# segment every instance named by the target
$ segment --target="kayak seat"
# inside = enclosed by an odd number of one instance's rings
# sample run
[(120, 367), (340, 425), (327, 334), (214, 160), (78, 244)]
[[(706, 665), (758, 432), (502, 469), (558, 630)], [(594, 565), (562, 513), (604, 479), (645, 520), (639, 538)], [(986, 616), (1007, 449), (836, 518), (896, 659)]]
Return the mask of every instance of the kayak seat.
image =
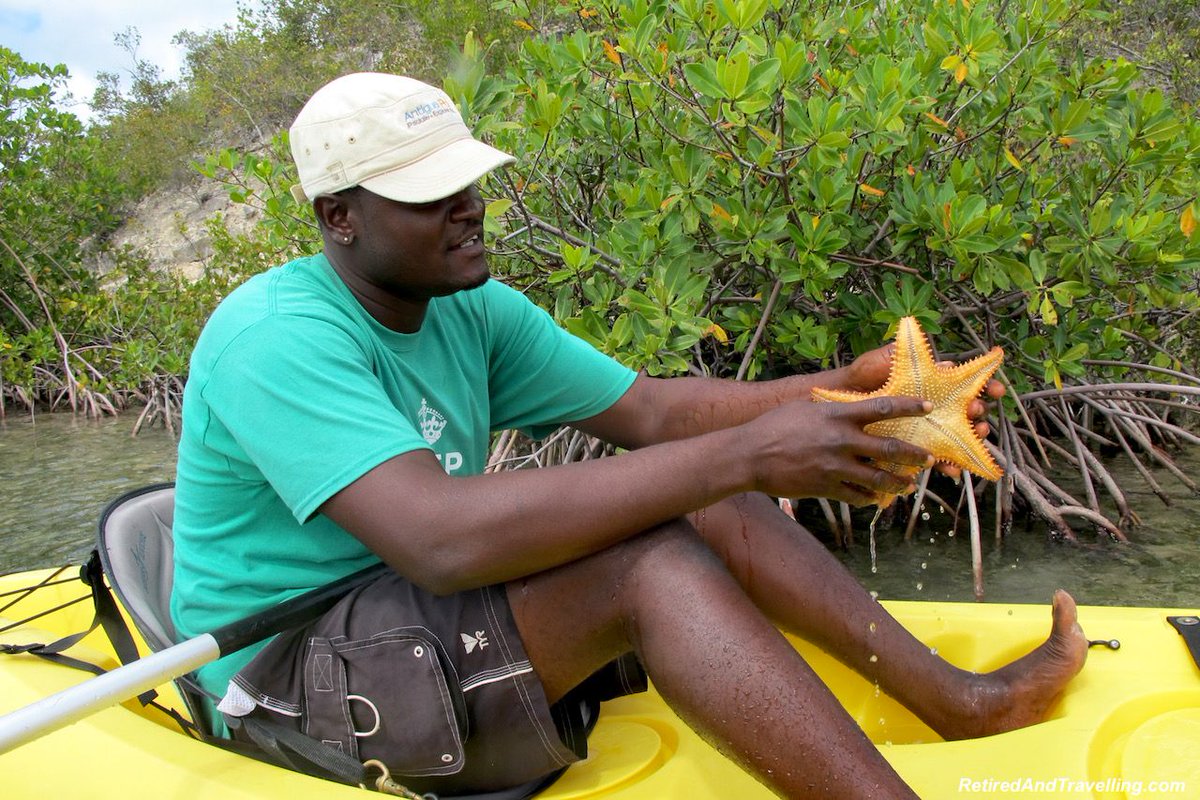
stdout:
[[(174, 483), (161, 483), (133, 490), (112, 501), (101, 514), (97, 535), (97, 551), (108, 582), (149, 648), (156, 653), (179, 642), (170, 614), (170, 600), (173, 583), (173, 541)], [(193, 724), (206, 736), (212, 733), (199, 686), (187, 675), (174, 681), (187, 706)], [(189, 725), (177, 718), (186, 729)]]
[(126, 493), (109, 504), (100, 517), (97, 544), (103, 568), (114, 591), (151, 649), (157, 651), (178, 643), (169, 610), (173, 578), (173, 545), (172, 530), (174, 503), (174, 483), (165, 483), (145, 487)]

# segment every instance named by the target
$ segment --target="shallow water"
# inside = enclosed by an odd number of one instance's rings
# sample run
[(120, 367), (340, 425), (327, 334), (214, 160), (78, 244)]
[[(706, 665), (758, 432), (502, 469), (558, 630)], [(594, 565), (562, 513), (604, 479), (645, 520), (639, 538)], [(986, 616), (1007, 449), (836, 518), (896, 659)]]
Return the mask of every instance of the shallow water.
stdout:
[[(1169, 508), (1148, 489), (1133, 467), (1118, 462), (1107, 464), (1143, 523), (1125, 532), (1131, 542), (1123, 545), (1095, 532), (1093, 525), (1077, 518), (1068, 519), (1079, 540), (1076, 544), (1050, 541), (1045, 525), (1035, 523), (1029, 528), (1020, 518), (1003, 541), (996, 542), (990, 510), (981, 509), (984, 601), (1047, 603), (1056, 588), (1065, 588), (1082, 604), (1188, 607), (1200, 607), (1200, 498), (1162, 470), (1156, 477), (1174, 501)], [(855, 546), (837, 554), (869, 589), (885, 599), (973, 601), (974, 591), (969, 531), (965, 516), (951, 537), (953, 513), (927, 502), (928, 521), (922, 521), (910, 541), (903, 541), (903, 528), (877, 530), (877, 568), (873, 573), (867, 548), (867, 523), (856, 519)], [(1179, 453), (1177, 460), (1187, 475), (1200, 473), (1200, 451)]]
[[(175, 478), (175, 438), (158, 427), (131, 438), (135, 415), (92, 421), (61, 414), (43, 414), (33, 418), (11, 415), (0, 426), (0, 573), (81, 561), (93, 545), (96, 523), (104, 506), (121, 493), (148, 484)], [(1026, 529), (1020, 521), (1003, 543), (995, 543), (987, 520), (983, 542), (985, 601), (1048, 603), (1055, 588), (1062, 587), (1086, 604), (1199, 607), (1200, 599), (1200, 499), (1164, 472), (1159, 478), (1176, 502), (1169, 509), (1145, 487), (1136, 471), (1113, 465), (1144, 525), (1128, 532), (1133, 543), (1121, 546), (1095, 534), (1090, 525), (1073, 521), (1080, 545), (1049, 542), (1043, 525)], [(974, 600), (969, 537), (964, 522), (955, 536), (948, 536), (951, 516), (930, 503), (928, 521), (920, 524), (911, 542), (902, 541), (902, 530), (880, 528), (877, 534), (877, 571), (872, 572), (866, 532), (870, 514), (856, 520), (856, 545), (838, 556), (881, 599)], [(1200, 474), (1200, 449), (1179, 455), (1185, 473)]]
[(143, 430), (135, 439), (130, 435), (137, 416), (129, 414), (114, 419), (88, 420), (68, 414), (39, 414), (34, 417), (10, 414), (0, 426), (0, 574), (77, 562), (84, 559), (94, 544), (97, 521), (106, 504), (123, 493), (140, 486), (175, 479), (176, 441), (162, 428)]

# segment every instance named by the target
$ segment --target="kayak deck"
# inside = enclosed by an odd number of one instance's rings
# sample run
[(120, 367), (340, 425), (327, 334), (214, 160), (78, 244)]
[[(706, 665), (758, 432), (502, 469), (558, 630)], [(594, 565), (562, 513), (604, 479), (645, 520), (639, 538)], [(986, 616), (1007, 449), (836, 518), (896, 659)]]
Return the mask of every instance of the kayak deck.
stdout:
[[(1184, 610), (1083, 606), (1079, 620), (1090, 639), (1119, 639), (1120, 649), (1092, 648), (1085, 667), (1040, 725), (970, 741), (945, 742), (889, 696), (808, 643), (793, 642), (894, 767), (922, 798), (981, 797), (1031, 798), (1062, 795), (1106, 800), (1139, 796), (1188, 797), (1200, 795), (1200, 671), (1166, 616), (1195, 614)], [(43, 794), (56, 771), (97, 799), (136, 796), (138, 789), (155, 796), (334, 798), (357, 790), (283, 770), (189, 739), (170, 718), (132, 699), (0, 756), (0, 788), (7, 797)], [(572, 767), (541, 796), (547, 800), (595, 798), (768, 798), (772, 794), (688, 729), (652, 689), (648, 693), (607, 702), (589, 744), (590, 758)], [(1045, 639), (1050, 623), (1049, 605), (884, 602), (918, 638), (959, 667), (988, 671), (1021, 656)], [(89, 678), (86, 673), (23, 654), (0, 656), (0, 713), (6, 713)], [(1, 595), (43, 580), (48, 571), (0, 576), (0, 619), (0, 628), (88, 593), (69, 570), (62, 585), (41, 588), (26, 597)], [(46, 642), (86, 628), (91, 622), (92, 606), (86, 600), (0, 634), (0, 643)], [(119, 665), (103, 633), (98, 629), (68, 653), (109, 668)], [(183, 711), (183, 705), (171, 684), (160, 688), (160, 700)]]

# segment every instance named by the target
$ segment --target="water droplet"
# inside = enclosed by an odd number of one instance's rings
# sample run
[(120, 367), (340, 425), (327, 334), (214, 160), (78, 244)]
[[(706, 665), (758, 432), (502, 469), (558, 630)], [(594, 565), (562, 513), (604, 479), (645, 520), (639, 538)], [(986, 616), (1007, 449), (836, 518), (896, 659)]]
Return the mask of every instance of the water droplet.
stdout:
[(878, 657), (876, 654), (872, 654), (869, 659), (870, 663), (875, 663), (878, 661)]
[(870, 523), (869, 530), (869, 543), (871, 566), (872, 573), (877, 573), (877, 559), (876, 538), (875, 533), (876, 529), (876, 525), (881, 516), (883, 511), (883, 507), (878, 507)]
[(922, 562), (920, 566), (921, 566), (921, 569), (927, 569), (927, 562)]
[(937, 656), (938, 654), (938, 649), (935, 647), (931, 647), (930, 650), (931, 655)]
[(878, 601), (879, 596), (879, 592), (873, 590), (869, 592), (871, 600)]
[(879, 720), (879, 725), (882, 727), (886, 726), (886, 720), (884, 717), (880, 717)]
[(881, 689), (879, 685), (875, 683), (874, 688), (874, 696), (878, 698), (881, 694)]
[(916, 589), (919, 591), (923, 590), (923, 583), (919, 581), (916, 585)]
[(871, 570), (873, 574), (878, 572), (878, 570), (877, 565), (873, 564), (872, 563)]
[(877, 629), (877, 625), (874, 621), (869, 624), (869, 632), (874, 633)]
[(929, 540), (930, 544), (934, 544), (935, 542), (935, 538), (931, 536)]
[(955, 536), (955, 532), (954, 530), (950, 530), (947, 535), (952, 538)]
[(928, 512), (924, 512), (920, 515), (923, 521), (927, 521), (930, 519), (930, 515)]

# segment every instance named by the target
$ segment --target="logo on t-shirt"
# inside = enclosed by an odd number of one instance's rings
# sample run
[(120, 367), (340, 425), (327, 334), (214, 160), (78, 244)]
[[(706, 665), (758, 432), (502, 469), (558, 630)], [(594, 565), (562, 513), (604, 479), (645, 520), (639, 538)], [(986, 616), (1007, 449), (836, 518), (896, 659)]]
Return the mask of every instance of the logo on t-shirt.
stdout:
[(424, 397), (417, 415), (422, 436), (428, 444), (433, 445), (439, 440), (447, 423), (446, 418), (439, 412), (428, 405)]

